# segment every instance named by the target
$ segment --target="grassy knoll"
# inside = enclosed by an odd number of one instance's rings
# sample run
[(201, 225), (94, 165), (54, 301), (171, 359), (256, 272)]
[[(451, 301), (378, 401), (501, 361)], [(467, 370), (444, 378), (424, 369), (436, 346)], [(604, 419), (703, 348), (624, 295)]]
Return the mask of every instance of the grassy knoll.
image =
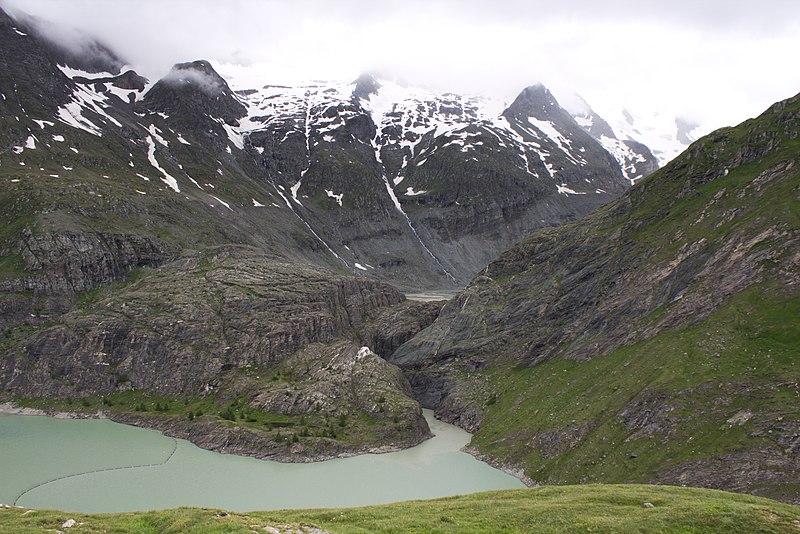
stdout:
[[(409, 532), (526, 532), (549, 533), (582, 532), (691, 533), (792, 533), (800, 532), (800, 508), (757, 497), (708, 490), (662, 486), (630, 485), (584, 485), (489, 492), (427, 501), (412, 501), (388, 505), (345, 509), (296, 510), (242, 514), (205, 509), (181, 509), (135, 513), (90, 515), (53, 511), (0, 510), (0, 532), (28, 533), (57, 530), (68, 518), (77, 521), (70, 531), (88, 533), (107, 532), (177, 533), (182, 532), (265, 532), (264, 527), (271, 526), (281, 530), (315, 527), (334, 533)], [(645, 507), (643, 503), (652, 503), (652, 508)]]

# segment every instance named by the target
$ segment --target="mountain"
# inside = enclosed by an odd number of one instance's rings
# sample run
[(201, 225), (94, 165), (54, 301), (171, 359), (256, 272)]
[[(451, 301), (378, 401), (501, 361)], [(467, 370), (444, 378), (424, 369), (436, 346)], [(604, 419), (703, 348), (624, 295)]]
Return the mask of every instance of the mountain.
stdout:
[[(231, 133), (261, 154), (260, 162), (283, 203), (313, 228), (318, 237), (348, 265), (407, 287), (412, 283), (444, 287), (462, 283), (504, 249), (534, 228), (569, 221), (622, 193), (626, 186), (617, 162), (590, 137), (579, 131), (571, 117), (558, 107), (541, 112), (501, 107), (488, 99), (450, 94), (441, 95), (364, 75), (352, 84), (319, 84), (291, 88), (270, 86), (240, 93), (249, 113)], [(523, 95), (531, 91), (553, 98), (545, 88), (527, 88)], [(368, 227), (368, 240), (362, 235)]]
[(572, 221), (623, 193), (629, 185), (615, 159), (577, 125), (543, 86), (528, 87), (508, 109), (486, 99), (414, 89), (366, 75), (350, 83), (315, 83), (297, 87), (264, 86), (236, 92), (208, 61), (179, 62), (162, 80), (146, 80), (103, 45), (84, 35), (64, 37), (42, 21), (0, 12), (0, 181), (0, 384), (4, 398), (73, 410), (102, 410), (118, 420), (159, 428), (210, 448), (284, 459), (315, 458), (418, 443), (430, 433), (404, 374), (383, 358), (434, 320), (442, 303), (407, 302), (397, 289), (455, 288), (465, 283), (494, 257), (533, 229)]
[(695, 134), (701, 126), (692, 121), (666, 111), (650, 112), (634, 112), (624, 107), (617, 109), (605, 109), (602, 117), (577, 93), (566, 98), (564, 104), (576, 121), (613, 154), (618, 155), (623, 162), (623, 169), (627, 168), (626, 177), (634, 181), (639, 178), (666, 164), (683, 151), (696, 139)]
[[(797, 502), (799, 424), (797, 406), (798, 300), (798, 97), (778, 104), (756, 119), (705, 137), (649, 177), (664, 149), (652, 152), (586, 106), (583, 113), (569, 113), (542, 84), (526, 87), (508, 107), (481, 97), (436, 93), (365, 75), (351, 82), (232, 89), (225, 75), (203, 60), (177, 64), (163, 79), (150, 81), (130, 69), (103, 45), (81, 37), (80, 54), (68, 53), (62, 40), (42, 37), (51, 29), (0, 12), (0, 348), (0, 401), (92, 414), (100, 410), (116, 420), (153, 427), (213, 449), (288, 460), (309, 459), (413, 445), (430, 435), (420, 405), (474, 432), (477, 454), (523, 469), (530, 480), (545, 483), (646, 481), (726, 488)], [(468, 287), (449, 303), (407, 301), (399, 289), (455, 289), (470, 280)], [(688, 142), (692, 124), (675, 122), (675, 142)]]
[[(570, 113), (579, 125), (603, 146), (610, 153), (619, 161), (624, 176), (633, 184), (638, 180), (652, 173), (676, 154), (671, 152), (672, 148), (666, 154), (662, 148), (656, 150), (660, 157), (656, 157), (647, 146), (635, 139), (642, 137), (639, 130), (626, 128), (619, 130), (624, 137), (619, 139), (607, 121), (597, 114), (585, 100), (578, 95), (574, 95), (567, 105)], [(655, 146), (661, 147), (663, 143), (659, 143)]]
[(800, 96), (776, 104), (763, 114), (734, 128), (723, 128), (692, 144), (687, 151), (614, 201), (576, 223), (533, 233), (494, 261), (445, 307), (435, 322), (397, 350), (389, 360), (405, 369), (421, 402), (449, 420), (476, 432), (473, 443), (481, 453), (524, 469), (534, 481), (544, 484), (641, 481), (709, 487), (760, 494), (796, 503), (800, 501), (796, 480), (800, 474), (800, 412), (798, 406), (800, 327), (800, 216), (798, 212)]

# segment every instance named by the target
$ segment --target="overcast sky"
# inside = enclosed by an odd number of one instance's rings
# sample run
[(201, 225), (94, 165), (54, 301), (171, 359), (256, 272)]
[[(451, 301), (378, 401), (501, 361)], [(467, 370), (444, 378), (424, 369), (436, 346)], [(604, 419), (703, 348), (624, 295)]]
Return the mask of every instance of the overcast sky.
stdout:
[(225, 63), (258, 64), (264, 75), (263, 83), (291, 83), (299, 78), (349, 80), (368, 69), (441, 90), (479, 93), (510, 99), (524, 87), (540, 80), (558, 97), (576, 91), (601, 113), (623, 106), (645, 113), (660, 110), (700, 122), (708, 128), (732, 124), (759, 113), (775, 101), (800, 93), (800, 71), (794, 61), (800, 46), (800, 0), (676, 0), (652, 2), (640, 0), (577, 0), (573, 1), (475, 0), (259, 0), (0, 0), (34, 15), (90, 32), (114, 48), (142, 73), (151, 78), (163, 76), (174, 62), (205, 58)]

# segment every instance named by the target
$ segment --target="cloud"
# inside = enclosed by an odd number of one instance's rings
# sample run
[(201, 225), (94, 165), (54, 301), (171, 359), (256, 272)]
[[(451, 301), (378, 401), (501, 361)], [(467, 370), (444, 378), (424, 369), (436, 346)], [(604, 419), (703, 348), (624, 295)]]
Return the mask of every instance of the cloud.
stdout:
[(510, 101), (523, 87), (541, 80), (557, 95), (580, 92), (599, 113), (625, 107), (682, 116), (712, 127), (736, 123), (765, 109), (773, 102), (800, 92), (800, 70), (789, 68), (786, 58), (800, 48), (800, 2), (789, 0), (721, 0), (653, 2), (626, 0), (544, 2), (536, 0), (393, 0), (265, 1), (157, 0), (5, 0), (22, 9), (97, 34), (151, 80), (163, 76), (175, 62), (207, 59), (232, 65), (222, 76), (243, 72), (234, 66), (258, 64), (265, 79), (252, 85), (293, 82), (300, 78), (350, 80), (366, 69), (388, 73), (412, 83), (444, 90), (485, 93)]
[(174, 68), (165, 76), (161, 78), (162, 82), (168, 85), (177, 87), (189, 85), (209, 95), (213, 96), (220, 93), (224, 88), (221, 80), (215, 76), (197, 69), (190, 65), (187, 65), (180, 68)]

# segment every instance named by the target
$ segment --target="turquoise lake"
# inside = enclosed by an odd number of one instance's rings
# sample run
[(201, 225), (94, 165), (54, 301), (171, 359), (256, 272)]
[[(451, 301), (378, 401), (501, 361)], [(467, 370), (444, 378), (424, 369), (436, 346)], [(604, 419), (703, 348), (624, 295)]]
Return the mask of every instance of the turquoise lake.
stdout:
[(430, 498), (498, 489), (523, 488), (521, 481), (459, 450), (470, 441), (470, 435), (457, 427), (438, 421), (426, 410), (425, 415), (435, 437), (413, 448), (393, 453), (364, 455), (315, 463), (289, 464), (205, 451), (184, 440), (170, 438), (158, 432), (101, 420), (58, 419), (41, 416), (0, 415), (0, 503), (83, 512), (112, 512), (162, 509), (184, 506), (221, 508), (236, 511), (322, 507), (343, 507)]

